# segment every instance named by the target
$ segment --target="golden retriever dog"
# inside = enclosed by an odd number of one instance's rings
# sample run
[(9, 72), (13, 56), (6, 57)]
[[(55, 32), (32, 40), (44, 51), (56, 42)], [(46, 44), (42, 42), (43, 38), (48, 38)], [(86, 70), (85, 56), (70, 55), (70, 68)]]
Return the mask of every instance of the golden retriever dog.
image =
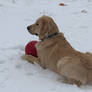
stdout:
[(33, 62), (33, 60), (37, 61), (40, 65), (42, 67), (45, 69), (48, 68), (57, 73), (63, 76), (65, 78), (62, 81), (62, 82), (72, 84), (76, 84), (78, 86), (87, 84), (91, 84), (92, 82), (92, 54), (90, 53), (83, 53), (76, 50), (71, 46), (64, 36), (63, 33), (60, 33), (58, 28), (56, 24), (52, 18), (47, 16), (42, 16), (33, 24), (27, 27), (28, 31), (33, 35), (37, 35), (38, 36), (40, 40), (39, 43), (36, 44), (37, 54), (38, 52), (38, 58), (35, 58), (29, 55), (24, 55), (24, 58), (29, 61), (32, 62)]

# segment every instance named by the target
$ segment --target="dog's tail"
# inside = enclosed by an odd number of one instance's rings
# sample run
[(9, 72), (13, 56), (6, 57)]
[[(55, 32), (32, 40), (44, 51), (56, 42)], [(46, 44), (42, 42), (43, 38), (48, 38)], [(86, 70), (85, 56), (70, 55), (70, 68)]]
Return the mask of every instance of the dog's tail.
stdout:
[(88, 79), (88, 84), (92, 84), (92, 71), (89, 71), (88, 74), (88, 75), (87, 79), (88, 77), (87, 81)]
[(84, 57), (88, 60), (86, 64), (86, 65), (89, 71), (92, 71), (92, 53), (86, 52), (88, 53), (85, 53), (86, 56)]
[(89, 60), (88, 65), (88, 83), (92, 84), (92, 53), (87, 52), (86, 55)]
[(89, 59), (90, 60), (92, 61), (92, 53), (88, 52), (84, 54), (86, 54), (86, 55)]

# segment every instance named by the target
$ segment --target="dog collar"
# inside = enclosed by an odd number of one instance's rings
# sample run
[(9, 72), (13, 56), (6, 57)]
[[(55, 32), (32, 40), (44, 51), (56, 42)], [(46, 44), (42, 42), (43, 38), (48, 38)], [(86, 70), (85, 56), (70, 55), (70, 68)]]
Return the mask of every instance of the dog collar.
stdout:
[(59, 33), (57, 32), (55, 33), (54, 33), (48, 36), (41, 39), (41, 41), (44, 41), (45, 39), (52, 38), (52, 37), (57, 35)]

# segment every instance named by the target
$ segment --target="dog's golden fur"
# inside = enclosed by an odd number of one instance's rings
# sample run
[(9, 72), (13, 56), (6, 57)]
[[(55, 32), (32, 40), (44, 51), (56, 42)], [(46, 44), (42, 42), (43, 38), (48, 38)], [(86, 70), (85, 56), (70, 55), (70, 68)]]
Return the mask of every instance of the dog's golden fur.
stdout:
[[(73, 48), (72, 47), (68, 42), (62, 33), (60, 33), (57, 26), (51, 17), (45, 16), (43, 16), (39, 18), (33, 25), (29, 26), (28, 27), (29, 32), (34, 35), (38, 35), (40, 40), (43, 38), (56, 32), (58, 32), (58, 35), (54, 36), (50, 38), (45, 39), (44, 41), (40, 41), (36, 46), (38, 55), (38, 57), (40, 60), (38, 63), (44, 68), (48, 68), (61, 75), (64, 76), (65, 79), (62, 80), (62, 82), (73, 84), (75, 83), (76, 84), (79, 86), (82, 84), (92, 83), (92, 54), (90, 53), (84, 53), (77, 51)], [(30, 58), (31, 60), (30, 56), (27, 60), (31, 61)], [(27, 55), (24, 56), (27, 57)]]

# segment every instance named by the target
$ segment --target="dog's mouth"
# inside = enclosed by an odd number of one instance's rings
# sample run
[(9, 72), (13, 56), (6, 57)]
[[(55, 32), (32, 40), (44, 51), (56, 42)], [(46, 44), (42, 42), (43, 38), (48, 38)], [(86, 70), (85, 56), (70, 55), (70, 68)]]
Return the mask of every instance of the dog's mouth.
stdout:
[(28, 32), (32, 34), (33, 35), (39, 36), (38, 35), (37, 33), (32, 33), (34, 32), (30, 31), (30, 26), (27, 27)]
[(32, 33), (34, 32), (30, 31), (28, 27), (27, 28), (28, 32), (32, 34), (33, 35), (39, 36), (38, 35), (37, 33)]
[(36, 36), (39, 36), (37, 35), (39, 34), (35, 33)]
[(32, 33), (32, 32), (28, 30), (30, 34), (38, 36), (38, 34), (36, 33)]

